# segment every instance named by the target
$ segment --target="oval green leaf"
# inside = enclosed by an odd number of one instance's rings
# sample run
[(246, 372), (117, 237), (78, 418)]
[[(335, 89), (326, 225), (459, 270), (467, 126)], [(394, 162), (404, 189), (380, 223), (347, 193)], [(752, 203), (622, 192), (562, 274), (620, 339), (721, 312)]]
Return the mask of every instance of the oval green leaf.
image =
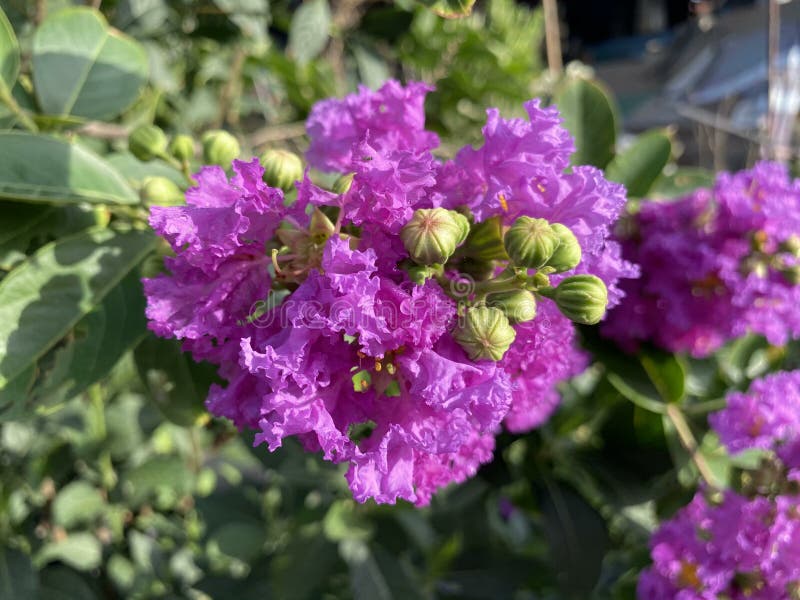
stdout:
[(120, 233), (104, 229), (88, 231), (47, 244), (25, 262), (13, 270), (0, 284), (0, 389), (5, 386), (60, 340), (85, 315), (94, 308), (123, 277), (138, 264), (154, 245), (155, 239), (151, 233), (139, 231)]
[(616, 113), (609, 95), (597, 84), (583, 79), (575, 79), (566, 84), (553, 99), (564, 120), (564, 125), (575, 139), (576, 152), (572, 155), (572, 164), (577, 165), (589, 164), (603, 169), (614, 156), (614, 148), (616, 141)]
[(138, 204), (138, 197), (120, 174), (99, 157), (83, 147), (52, 137), (19, 132), (1, 132), (0, 137), (0, 198), (33, 202), (60, 203), (99, 203)]
[(111, 28), (100, 13), (88, 8), (77, 7), (64, 9), (48, 17), (37, 30), (34, 37), (32, 62), (34, 86), (43, 113), (60, 116), (69, 115), (91, 119), (110, 119), (117, 116), (136, 100), (147, 78), (148, 64), (146, 53), (142, 46), (134, 40)]
[(13, 88), (19, 74), (20, 62), (20, 53), (18, 41), (11, 25), (7, 17), (0, 7), (0, 98), (9, 95), (12, 88)]
[(649, 131), (637, 137), (635, 141), (621, 153), (615, 156), (608, 165), (606, 172), (608, 179), (625, 185), (629, 196), (634, 197), (643, 197), (647, 195), (669, 161), (672, 151), (671, 139), (667, 133), (660, 131)]
[(327, 44), (330, 35), (331, 21), (331, 13), (327, 0), (306, 0), (295, 12), (292, 18), (289, 32), (288, 49), (289, 54), (300, 64), (306, 64), (322, 52)]

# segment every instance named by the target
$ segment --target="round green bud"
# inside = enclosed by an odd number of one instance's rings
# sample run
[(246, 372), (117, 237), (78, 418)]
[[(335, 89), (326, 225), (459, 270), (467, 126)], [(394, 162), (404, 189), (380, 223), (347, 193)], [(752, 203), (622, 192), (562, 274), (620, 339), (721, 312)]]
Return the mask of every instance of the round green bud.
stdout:
[(180, 134), (175, 136), (169, 145), (168, 152), (175, 158), (183, 162), (187, 161), (194, 157), (195, 149), (194, 141), (192, 137), (184, 134)]
[(553, 223), (550, 227), (556, 234), (559, 240), (559, 243), (555, 251), (545, 265), (553, 268), (556, 273), (568, 271), (576, 267), (580, 262), (582, 254), (580, 244), (576, 237), (569, 228), (559, 223)]
[(561, 281), (554, 291), (551, 296), (562, 313), (574, 322), (589, 325), (598, 323), (604, 316), (608, 301), (608, 291), (603, 281), (594, 275), (582, 274), (568, 277)]
[(487, 298), (487, 304), (503, 311), (511, 324), (515, 324), (530, 321), (535, 318), (537, 310), (536, 302), (535, 298), (531, 292), (524, 290), (515, 290), (506, 292), (494, 293), (489, 294)]
[(400, 236), (411, 258), (416, 262), (423, 265), (444, 264), (455, 251), (458, 246), (463, 243), (469, 232), (469, 222), (464, 216), (454, 211), (441, 208), (416, 210), (411, 220), (402, 228)]
[(517, 218), (503, 238), (506, 251), (514, 264), (523, 267), (537, 269), (545, 265), (554, 253), (559, 245), (559, 236), (545, 219), (538, 219), (525, 216)]
[(289, 151), (276, 149), (268, 149), (261, 157), (261, 162), (265, 169), (263, 177), (264, 181), (270, 186), (287, 191), (293, 188), (295, 182), (302, 179), (304, 170), (302, 161), (299, 156)]
[(140, 198), (146, 206), (172, 206), (184, 204), (184, 195), (181, 189), (171, 180), (160, 176), (152, 176), (145, 179), (140, 190)]
[(793, 234), (779, 245), (779, 249), (782, 251), (787, 252), (796, 257), (800, 257), (800, 236)]
[(222, 130), (213, 130), (205, 133), (202, 137), (203, 157), (206, 164), (223, 166), (225, 168), (229, 167), (232, 161), (238, 157), (241, 151), (239, 143), (235, 137), (226, 131)]
[(800, 284), (800, 265), (792, 265), (794, 266), (785, 267), (781, 272), (785, 280), (791, 285), (796, 285)]
[(142, 125), (132, 130), (128, 139), (129, 150), (138, 159), (144, 161), (148, 161), (165, 154), (167, 149), (168, 141), (166, 136), (162, 129), (154, 125)]
[(499, 361), (503, 356), (515, 339), (516, 333), (503, 311), (497, 308), (486, 306), (476, 306), (468, 309), (453, 333), (454, 338), (467, 353), (470, 359), (474, 361), (483, 360)]
[(352, 184), (354, 177), (355, 173), (349, 173), (340, 176), (334, 183), (333, 186), (332, 191), (337, 194), (340, 195), (346, 194), (349, 190)]

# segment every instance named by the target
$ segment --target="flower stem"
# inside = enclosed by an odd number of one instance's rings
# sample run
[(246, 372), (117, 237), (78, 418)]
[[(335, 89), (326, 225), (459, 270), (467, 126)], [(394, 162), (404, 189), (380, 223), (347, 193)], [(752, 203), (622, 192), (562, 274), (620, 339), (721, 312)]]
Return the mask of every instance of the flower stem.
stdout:
[(681, 443), (688, 453), (698, 470), (701, 476), (709, 486), (715, 489), (718, 487), (714, 476), (705, 458), (699, 451), (697, 442), (687, 422), (683, 413), (676, 404), (666, 404), (666, 414), (669, 419), (675, 428)]
[(15, 115), (22, 126), (29, 131), (33, 132), (37, 132), (38, 128), (34, 121), (31, 119), (19, 105), (9, 90), (4, 86), (0, 86), (0, 101), (8, 107)]

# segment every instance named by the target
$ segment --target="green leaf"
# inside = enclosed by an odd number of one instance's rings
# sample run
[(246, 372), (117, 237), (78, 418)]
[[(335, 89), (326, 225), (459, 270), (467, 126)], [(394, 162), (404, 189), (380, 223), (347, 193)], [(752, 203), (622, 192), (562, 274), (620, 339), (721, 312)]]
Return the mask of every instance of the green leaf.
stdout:
[(139, 43), (119, 32), (110, 28), (104, 18), (98, 11), (81, 7), (63, 9), (49, 16), (34, 34), (32, 63), (34, 87), (43, 113), (59, 116), (70, 115), (91, 119), (112, 119), (121, 113), (137, 99), (147, 78), (148, 65), (146, 53)]
[(678, 167), (675, 172), (668, 175), (663, 175), (655, 182), (650, 191), (649, 196), (656, 199), (670, 199), (685, 195), (700, 187), (711, 187), (714, 183), (714, 173), (708, 169), (689, 167)]
[(608, 179), (624, 184), (630, 197), (643, 197), (647, 195), (654, 182), (657, 180), (670, 158), (672, 150), (670, 137), (664, 131), (651, 131), (638, 136), (634, 142), (621, 153), (616, 155), (607, 166), (606, 175)]
[(105, 502), (99, 490), (84, 481), (79, 480), (71, 483), (59, 491), (53, 502), (52, 511), (54, 523), (68, 529), (83, 523), (90, 523), (104, 510)]
[(138, 343), (146, 335), (145, 301), (138, 272), (134, 269), (117, 286), (113, 288), (98, 306), (81, 320), (73, 329), (70, 342), (58, 349), (52, 370), (42, 387), (49, 390), (60, 387), (64, 399), (69, 399), (81, 393), (91, 385), (106, 376), (127, 351)]
[(138, 197), (121, 176), (101, 158), (80, 146), (52, 137), (19, 132), (0, 132), (0, 199), (19, 200), (31, 202), (62, 203), (98, 203), (131, 204), (138, 203)]
[(18, 42), (13, 29), (5, 13), (0, 7), (0, 98), (10, 95), (19, 74), (20, 64), (20, 51)]
[(307, 0), (294, 12), (289, 31), (288, 52), (299, 64), (306, 64), (320, 54), (328, 43), (331, 25), (331, 14), (327, 0)]
[(194, 425), (207, 415), (204, 404), (210, 385), (216, 381), (216, 368), (207, 363), (198, 363), (192, 360), (190, 356), (181, 350), (180, 343), (173, 340), (165, 340), (151, 335), (138, 345), (134, 352), (137, 369), (148, 390), (150, 399), (166, 418), (177, 425), (188, 427)]
[(34, 559), (38, 567), (51, 562), (60, 561), (78, 570), (86, 571), (99, 567), (102, 556), (102, 549), (99, 540), (90, 533), (82, 532), (69, 535), (66, 539), (58, 542), (50, 542), (43, 546)]
[(601, 572), (601, 566), (609, 544), (609, 539), (604, 519), (579, 495), (567, 486), (554, 482), (549, 482), (542, 504), (543, 525), (546, 538), (550, 547), (550, 553), (561, 593), (558, 598), (581, 599), (589, 598)]
[(564, 120), (564, 125), (575, 139), (576, 152), (572, 157), (572, 164), (577, 165), (589, 164), (603, 169), (614, 156), (614, 148), (616, 141), (616, 111), (608, 94), (596, 83), (581, 79), (573, 79), (555, 95), (554, 100)]
[(104, 229), (85, 232), (45, 245), (27, 261), (16, 268), (0, 283), (0, 389), (20, 374), (54, 345), (85, 315), (97, 305), (130, 270), (134, 268), (153, 247), (156, 238), (149, 232), (134, 231), (122, 233)]
[(254, 561), (262, 552), (266, 539), (262, 524), (258, 521), (235, 521), (226, 523), (212, 532), (208, 539), (209, 549), (213, 548), (213, 552), (237, 559), (246, 563)]
[(686, 370), (683, 364), (675, 355), (658, 350), (640, 351), (639, 359), (650, 380), (664, 402), (671, 403), (681, 402), (685, 396), (685, 390)]
[(392, 76), (385, 61), (376, 51), (364, 45), (358, 44), (354, 44), (352, 50), (356, 63), (361, 81), (370, 88), (377, 89)]
[(439, 16), (446, 18), (456, 18), (465, 17), (470, 15), (476, 0), (418, 0), (418, 2)]
[(156, 176), (164, 177), (181, 187), (186, 187), (186, 180), (182, 173), (160, 160), (154, 160), (146, 162), (142, 162), (128, 152), (122, 152), (106, 155), (103, 159), (129, 182), (128, 183), (139, 189), (146, 178)]
[(152, 458), (127, 473), (123, 484), (123, 488), (129, 497), (129, 503), (133, 506), (138, 506), (157, 494), (164, 492), (172, 495), (176, 498), (191, 493), (193, 482), (193, 476), (180, 456), (160, 455)]
[(84, 577), (70, 568), (60, 565), (54, 565), (41, 570), (41, 590), (39, 600), (95, 600), (99, 597), (99, 593), (93, 589)]
[(0, 546), (0, 600), (18, 600), (38, 597), (38, 591), (39, 585), (38, 576), (28, 556), (17, 550)]
[(353, 500), (342, 499), (333, 503), (323, 519), (323, 530), (327, 538), (332, 541), (337, 542), (347, 539), (367, 540), (371, 535), (372, 531), (369, 523), (364, 517), (363, 513)]

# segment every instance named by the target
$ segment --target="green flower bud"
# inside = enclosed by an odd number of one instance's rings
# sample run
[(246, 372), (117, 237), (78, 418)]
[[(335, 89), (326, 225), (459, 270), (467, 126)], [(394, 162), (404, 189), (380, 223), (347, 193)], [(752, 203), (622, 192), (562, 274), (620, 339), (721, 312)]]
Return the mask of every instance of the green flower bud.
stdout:
[(128, 139), (129, 150), (138, 159), (144, 161), (148, 161), (165, 154), (168, 142), (166, 135), (160, 128), (154, 125), (142, 125), (132, 130)]
[(467, 353), (470, 359), (474, 361), (483, 360), (499, 361), (514, 341), (516, 333), (501, 309), (487, 306), (479, 306), (468, 309), (453, 333), (454, 338)]
[(262, 155), (260, 160), (265, 169), (263, 179), (269, 185), (287, 191), (293, 188), (295, 182), (303, 178), (303, 164), (299, 156), (291, 152), (285, 150), (269, 149)]
[(236, 138), (225, 130), (213, 130), (205, 133), (202, 137), (203, 154), (204, 162), (211, 165), (217, 165), (228, 168), (233, 160), (239, 156), (240, 152), (240, 146)]
[(607, 289), (603, 281), (594, 275), (582, 274), (568, 277), (561, 281), (554, 291), (546, 294), (543, 290), (539, 292), (552, 298), (556, 303), (560, 311), (571, 320), (578, 323), (590, 325), (598, 323), (605, 314), (608, 301), (608, 294)]
[(175, 158), (183, 162), (187, 161), (194, 157), (195, 149), (194, 139), (188, 135), (182, 134), (174, 137), (169, 146), (169, 153)]
[(425, 281), (435, 276), (435, 270), (430, 267), (423, 265), (419, 265), (410, 261), (405, 264), (400, 265), (407, 273), (412, 282), (418, 285), (423, 285)]
[(184, 204), (184, 195), (181, 189), (171, 180), (160, 176), (153, 176), (145, 179), (140, 190), (140, 198), (146, 206), (172, 206)]
[(580, 262), (582, 254), (580, 245), (576, 237), (569, 228), (559, 223), (552, 223), (551, 228), (557, 235), (559, 240), (559, 244), (553, 254), (547, 262), (547, 266), (553, 268), (555, 272), (559, 273), (571, 270), (577, 266)]
[(415, 211), (413, 217), (402, 229), (400, 235), (405, 247), (414, 261), (422, 265), (444, 264), (466, 238), (469, 231), (469, 222), (464, 216), (454, 211), (438, 208), (432, 209), (419, 209)]
[(793, 234), (779, 245), (779, 249), (784, 252), (787, 252), (792, 255), (796, 257), (800, 257), (800, 236)]
[(792, 265), (794, 266), (785, 267), (781, 272), (785, 280), (791, 285), (796, 285), (800, 284), (800, 265)]
[(518, 266), (537, 269), (545, 265), (554, 253), (559, 245), (559, 236), (545, 219), (538, 219), (524, 216), (518, 218), (506, 233), (504, 239), (505, 249), (514, 264)]
[(349, 190), (352, 184), (355, 173), (349, 173), (340, 176), (334, 183), (333, 186), (332, 191), (337, 194), (340, 195), (346, 194)]
[(498, 308), (505, 314), (511, 324), (515, 324), (530, 321), (534, 319), (536, 315), (536, 302), (535, 298), (531, 292), (523, 290), (515, 290), (506, 292), (494, 293), (490, 293), (487, 298), (487, 305)]

